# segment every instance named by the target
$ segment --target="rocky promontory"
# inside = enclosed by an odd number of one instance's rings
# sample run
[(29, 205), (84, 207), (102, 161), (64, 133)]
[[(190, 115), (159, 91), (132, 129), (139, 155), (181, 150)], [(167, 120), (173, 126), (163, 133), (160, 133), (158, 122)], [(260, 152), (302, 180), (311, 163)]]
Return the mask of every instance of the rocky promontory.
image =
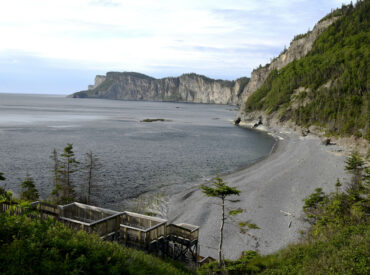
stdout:
[(98, 98), (124, 100), (168, 101), (179, 102), (206, 103), (238, 105), (245, 86), (250, 79), (245, 77), (237, 79), (236, 81), (216, 80), (200, 75), (194, 73), (184, 74), (178, 77), (170, 77), (159, 79), (154, 78), (143, 74), (131, 72), (109, 72), (104, 76), (100, 75), (96, 76), (94, 85), (90, 85), (88, 90), (75, 93), (69, 96), (75, 98)]

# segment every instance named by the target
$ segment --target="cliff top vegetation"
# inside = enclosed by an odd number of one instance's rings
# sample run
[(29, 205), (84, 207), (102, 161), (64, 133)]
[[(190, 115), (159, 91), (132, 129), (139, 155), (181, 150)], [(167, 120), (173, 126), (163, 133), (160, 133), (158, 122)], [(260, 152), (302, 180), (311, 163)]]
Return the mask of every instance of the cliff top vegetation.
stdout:
[(338, 14), (343, 15), (320, 35), (314, 43), (312, 50), (304, 57), (289, 64), (280, 70), (273, 70), (269, 75), (264, 83), (255, 93), (250, 96), (245, 104), (246, 113), (263, 109), (267, 114), (274, 115), (282, 121), (292, 120), (298, 125), (305, 127), (313, 125), (321, 127), (331, 135), (353, 135), (370, 139), (370, 129), (368, 123), (370, 114), (369, 103), (370, 99), (368, 78), (369, 70), (368, 61), (370, 57), (370, 28), (369, 23), (370, 1), (358, 1), (355, 6), (351, 4), (335, 11), (326, 18)]

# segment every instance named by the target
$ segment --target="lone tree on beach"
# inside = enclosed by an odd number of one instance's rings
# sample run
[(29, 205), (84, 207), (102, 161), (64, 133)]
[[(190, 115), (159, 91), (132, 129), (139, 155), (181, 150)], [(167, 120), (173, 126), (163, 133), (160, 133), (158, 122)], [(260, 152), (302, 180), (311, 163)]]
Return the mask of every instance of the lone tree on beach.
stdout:
[(201, 187), (203, 193), (207, 196), (211, 197), (215, 197), (221, 199), (222, 213), (220, 231), (220, 236), (218, 254), (218, 260), (220, 266), (222, 262), (222, 254), (223, 236), (223, 232), (225, 220), (226, 219), (225, 214), (225, 201), (226, 197), (233, 195), (239, 195), (240, 191), (237, 189), (229, 186), (224, 182), (222, 178), (218, 177), (213, 181), (212, 187), (210, 187), (203, 185)]
[(39, 197), (39, 195), (38, 191), (35, 186), (33, 178), (28, 175), (27, 175), (25, 179), (22, 183), (21, 185), (22, 189), (22, 194), (21, 192), (20, 198), (27, 201), (34, 201), (38, 199)]

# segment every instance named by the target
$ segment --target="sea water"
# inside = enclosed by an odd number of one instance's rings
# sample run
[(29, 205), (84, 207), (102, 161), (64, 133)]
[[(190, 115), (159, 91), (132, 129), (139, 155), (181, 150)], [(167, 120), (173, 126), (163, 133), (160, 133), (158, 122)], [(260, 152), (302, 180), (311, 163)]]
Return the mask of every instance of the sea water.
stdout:
[[(10, 94), (0, 94), (0, 170), (7, 179), (0, 184), (18, 195), (21, 191), (20, 184), (28, 174), (33, 177), (42, 199), (47, 199), (53, 187), (53, 161), (49, 158), (54, 148), (61, 153), (67, 143), (72, 143), (77, 160), (81, 161), (80, 168), (84, 165), (85, 154), (90, 151), (99, 158), (101, 166), (94, 181), (100, 190), (93, 195), (95, 204), (121, 211), (127, 201), (145, 193), (161, 192), (170, 195), (206, 181), (217, 175), (228, 173), (251, 164), (268, 155), (274, 143), (274, 139), (265, 133), (244, 129), (233, 125), (232, 121), (236, 116), (237, 111), (235, 106), (205, 104), (198, 104), (90, 99), (74, 99), (61, 96)], [(85, 182), (86, 177), (83, 172), (73, 174), (73, 178), (76, 189)], [(160, 118), (166, 121), (148, 122), (140, 122), (148, 118)]]

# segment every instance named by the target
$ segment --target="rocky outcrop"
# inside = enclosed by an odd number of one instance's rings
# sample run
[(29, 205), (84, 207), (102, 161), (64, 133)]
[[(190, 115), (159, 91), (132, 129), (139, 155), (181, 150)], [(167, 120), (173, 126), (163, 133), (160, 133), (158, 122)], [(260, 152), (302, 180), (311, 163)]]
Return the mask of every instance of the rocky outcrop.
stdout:
[(88, 85), (88, 90), (91, 90), (97, 88), (100, 84), (104, 82), (106, 78), (106, 76), (102, 75), (96, 75), (94, 83), (94, 85)]
[(244, 103), (250, 95), (258, 89), (263, 83), (266, 79), (270, 72), (275, 69), (279, 70), (294, 60), (297, 60), (307, 55), (307, 53), (311, 50), (313, 45), (315, 41), (322, 32), (339, 18), (337, 17), (333, 17), (331, 18), (320, 22), (315, 25), (314, 29), (306, 34), (297, 36), (291, 43), (288, 49), (284, 51), (269, 64), (265, 65), (264, 67), (260, 66), (260, 67), (252, 71), (251, 78), (249, 82), (246, 86), (241, 94), (239, 105), (241, 105), (240, 116), (243, 116), (244, 107)]
[(78, 98), (101, 98), (123, 100), (169, 101), (182, 102), (225, 104), (236, 105), (240, 100), (243, 90), (249, 79), (247, 78), (241, 78), (235, 81), (216, 80), (192, 73), (188, 74), (184, 74), (179, 77), (172, 77), (157, 79), (139, 73), (127, 72), (108, 72), (106, 76), (96, 76), (95, 81), (95, 85), (86, 91), (82, 91), (71, 95), (71, 97)]

